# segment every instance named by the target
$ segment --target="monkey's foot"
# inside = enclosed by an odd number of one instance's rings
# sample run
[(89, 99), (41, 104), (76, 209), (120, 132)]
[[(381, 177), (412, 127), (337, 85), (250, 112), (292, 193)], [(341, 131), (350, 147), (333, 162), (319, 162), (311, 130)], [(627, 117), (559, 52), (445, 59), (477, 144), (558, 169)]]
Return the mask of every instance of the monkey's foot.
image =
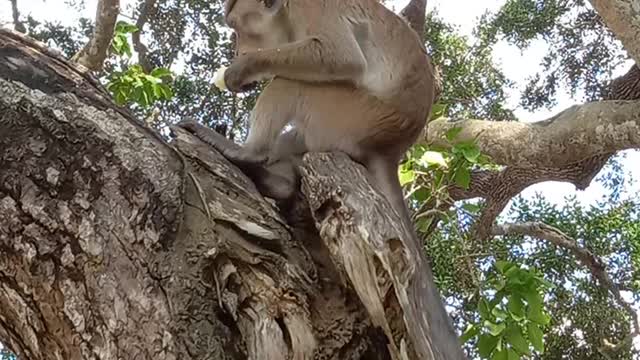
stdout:
[(194, 134), (198, 138), (220, 152), (227, 159), (242, 169), (251, 168), (265, 164), (268, 160), (268, 156), (257, 153), (245, 148), (241, 147), (215, 131), (203, 125), (192, 119), (185, 119), (176, 125)]
[(263, 165), (267, 163), (268, 157), (264, 155), (250, 151), (245, 148), (240, 148), (234, 149), (228, 148), (224, 150), (223, 149), (222, 154), (233, 163), (240, 167), (247, 166), (258, 166)]

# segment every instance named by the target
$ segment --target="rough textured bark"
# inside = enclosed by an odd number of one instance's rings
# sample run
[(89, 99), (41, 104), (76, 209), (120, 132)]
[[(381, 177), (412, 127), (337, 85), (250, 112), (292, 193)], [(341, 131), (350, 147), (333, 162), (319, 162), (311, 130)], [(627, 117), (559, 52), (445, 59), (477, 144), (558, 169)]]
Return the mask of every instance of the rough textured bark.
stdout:
[(107, 56), (119, 11), (119, 0), (100, 0), (97, 5), (95, 25), (94, 31), (90, 40), (78, 53), (73, 56), (72, 60), (92, 71), (97, 71), (102, 69), (104, 61)]
[(461, 359), (462, 354), (432, 280), (429, 267), (416, 238), (403, 228), (387, 202), (365, 180), (362, 169), (343, 155), (307, 154), (303, 170), (302, 199), (295, 209), (284, 218), (258, 193), (252, 183), (211, 148), (178, 129), (170, 144), (110, 102), (108, 94), (88, 75), (45, 48), (14, 33), (0, 31), (0, 339), (23, 359), (329, 359)]
[(636, 64), (634, 64), (627, 73), (615, 79), (610, 83), (602, 97), (606, 100), (640, 100), (640, 67)]
[(640, 63), (640, 43), (638, 40), (640, 37), (640, 0), (589, 0), (592, 5), (610, 29), (622, 43), (625, 48), (636, 63)]

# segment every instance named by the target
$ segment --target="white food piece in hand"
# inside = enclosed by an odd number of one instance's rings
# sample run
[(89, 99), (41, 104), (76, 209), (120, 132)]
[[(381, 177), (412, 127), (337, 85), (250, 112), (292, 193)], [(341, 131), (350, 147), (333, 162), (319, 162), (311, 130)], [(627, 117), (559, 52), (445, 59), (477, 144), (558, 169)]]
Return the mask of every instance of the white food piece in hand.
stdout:
[(220, 89), (221, 90), (226, 90), (227, 88), (224, 78), (224, 75), (227, 68), (227, 67), (223, 65), (215, 72), (213, 82), (214, 80), (214, 85)]

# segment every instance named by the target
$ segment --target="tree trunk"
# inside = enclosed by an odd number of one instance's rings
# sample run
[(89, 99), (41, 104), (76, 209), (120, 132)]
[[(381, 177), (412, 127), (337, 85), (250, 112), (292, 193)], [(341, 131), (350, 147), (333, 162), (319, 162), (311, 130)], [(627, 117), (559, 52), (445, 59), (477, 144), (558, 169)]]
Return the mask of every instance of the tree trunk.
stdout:
[(363, 169), (344, 156), (333, 154), (308, 154), (304, 159), (302, 187), (295, 210), (284, 217), (256, 191), (252, 183), (218, 153), (179, 129), (171, 144), (115, 106), (97, 82), (50, 50), (15, 33), (2, 31), (0, 35), (0, 339), (22, 359), (462, 359), (463, 355), (434, 284), (428, 263), (413, 232), (405, 229), (386, 201), (365, 180)]

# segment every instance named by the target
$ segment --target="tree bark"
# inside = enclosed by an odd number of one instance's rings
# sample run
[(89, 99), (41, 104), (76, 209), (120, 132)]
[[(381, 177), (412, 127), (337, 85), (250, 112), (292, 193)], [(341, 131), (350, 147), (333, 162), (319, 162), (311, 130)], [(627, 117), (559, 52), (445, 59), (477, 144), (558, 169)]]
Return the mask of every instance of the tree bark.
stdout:
[(491, 157), (494, 162), (500, 165), (539, 168), (562, 167), (597, 155), (640, 147), (640, 101), (599, 101), (571, 107), (546, 120), (532, 123), (522, 122), (500, 122), (468, 119), (462, 120), (438, 119), (431, 122), (428, 127), (427, 142), (442, 146), (447, 146), (444, 135), (452, 128), (457, 127), (463, 128), (456, 141), (466, 141), (475, 139), (482, 152)]
[(115, 27), (120, 8), (120, 0), (99, 0), (97, 6), (95, 27), (91, 39), (78, 53), (73, 56), (72, 60), (92, 71), (97, 71), (101, 70), (104, 62), (108, 54), (109, 46), (113, 37)]
[(640, 64), (640, 43), (638, 40), (640, 37), (640, 0), (590, 0), (591, 4), (604, 21), (609, 28), (622, 43), (624, 47), (637, 64)]
[(434, 284), (429, 266), (415, 235), (404, 227), (387, 202), (367, 182), (362, 168), (339, 154), (308, 154), (304, 160), (300, 200), (286, 218), (258, 193), (253, 184), (218, 153), (178, 128), (170, 144), (115, 105), (95, 79), (43, 46), (12, 32), (0, 31), (0, 339), (22, 359), (401, 359), (463, 359), (463, 355)]

